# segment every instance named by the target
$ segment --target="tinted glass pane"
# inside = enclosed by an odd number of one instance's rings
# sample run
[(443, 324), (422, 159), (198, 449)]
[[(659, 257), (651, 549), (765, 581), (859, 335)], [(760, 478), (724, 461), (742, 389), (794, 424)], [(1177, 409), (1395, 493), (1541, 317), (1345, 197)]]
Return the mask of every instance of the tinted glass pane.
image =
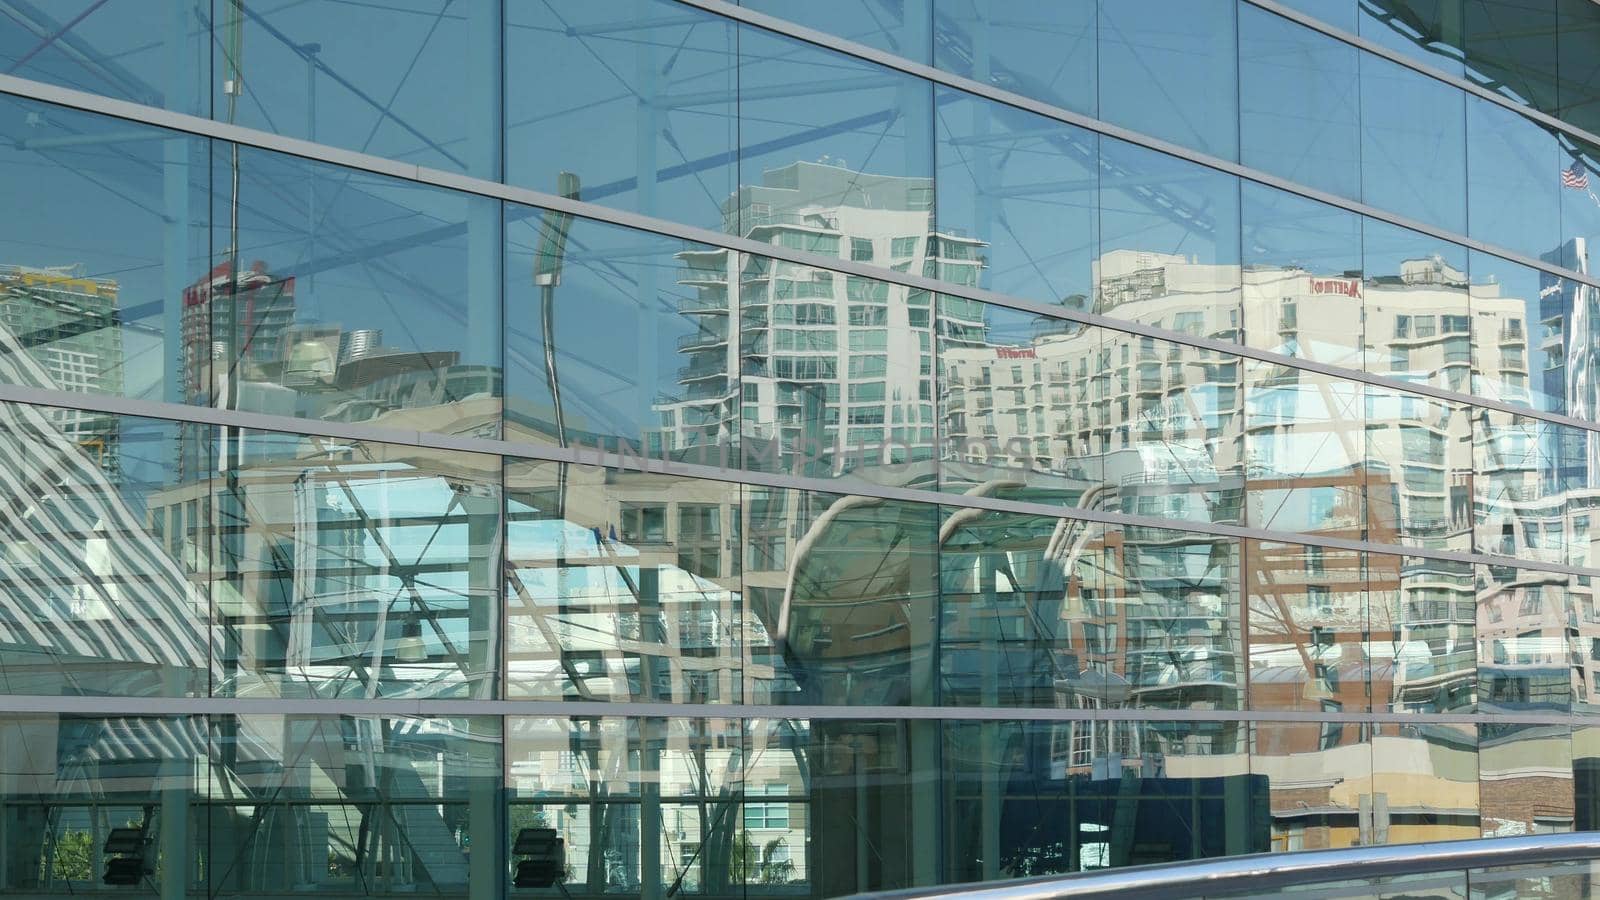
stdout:
[(1559, 108), (1555, 112), (1563, 120), (1592, 132), (1600, 125), (1600, 64), (1593, 51), (1593, 32), (1600, 19), (1600, 11), (1594, 4), (1577, 0), (1556, 0), (1558, 18), (1556, 66), (1561, 78), (1557, 93)]
[(0, 189), (24, 215), (6, 216), (0, 223), (0, 337), (5, 349), (0, 377), (9, 383), (75, 392), (130, 396), (173, 402), (191, 401), (190, 380), (199, 380), (209, 362), (203, 317), (179, 324), (192, 310), (183, 298), (206, 269), (208, 149), (203, 141), (148, 127), (8, 97), (0, 99)]
[(1235, 4), (1229, 0), (1122, 0), (1099, 5), (1099, 92), (1102, 117), (1114, 123), (1225, 159), (1237, 159), (1238, 130), (1235, 124), (1238, 115)]
[(1368, 55), (1361, 60), (1362, 172), (1362, 199), (1374, 206), (1452, 231), (1466, 232), (1465, 94), (1460, 89), (1391, 62)]
[(1600, 150), (1588, 143), (1563, 137), (1557, 164), (1563, 169), (1560, 189), (1562, 240), (1559, 257), (1540, 255), (1543, 259), (1586, 273), (1594, 271), (1591, 261), (1592, 249), (1600, 239), (1600, 196), (1596, 160), (1600, 158)]
[(496, 610), (500, 524), (499, 459), (411, 447), (248, 432), (224, 444), (226, 468), (213, 487), (218, 533), (210, 593), (220, 631), (215, 653), (222, 670), (213, 691), (220, 696), (292, 696), (299, 697), (494, 696), (499, 627)]
[(1362, 808), (1361, 785), (1370, 783), (1373, 771), (1371, 725), (1326, 720), (1322, 722), (1259, 722), (1252, 724), (1251, 774), (1266, 780), (1273, 852), (1341, 848), (1372, 841), (1368, 819)]
[(290, 5), (230, 4), (216, 7), (213, 34), (217, 92), (211, 109), (218, 120), (486, 178), (499, 178), (500, 78), (501, 20), (497, 3), (456, 9), (446, 0), (389, 0), (357, 7), (335, 0), (311, 0)]
[(1474, 392), (1478, 396), (1547, 411), (1566, 412), (1569, 402), (1586, 405), (1576, 385), (1569, 385), (1569, 362), (1581, 371), (1589, 365), (1587, 333), (1569, 334), (1570, 330), (1588, 331), (1589, 317), (1575, 313), (1574, 305), (1589, 289), (1547, 273), (1475, 251), (1471, 255), (1471, 300), (1475, 341)]
[[(1107, 601), (1104, 606), (1102, 633), (1112, 638), (1110, 657), (1102, 662), (1110, 674), (1100, 674), (1107, 705), (1133, 708), (1244, 709), (1245, 665), (1242, 621), (1239, 546), (1237, 540), (1161, 529), (1131, 526), (1106, 530), (1103, 564), (1107, 571)], [(1101, 672), (1095, 661), (1091, 655), (1091, 672)]]
[[(1482, 835), (1488, 837), (1519, 834), (1565, 832), (1573, 830), (1573, 819), (1572, 742), (1568, 726), (1497, 723), (1479, 725), (1479, 768)], [(1481, 885), (1490, 890), (1512, 886), (1492, 879), (1480, 880), (1477, 871), (1471, 874), (1475, 888)], [(1543, 881), (1540, 886), (1554, 886), (1551, 881)]]
[(920, 504), (751, 486), (745, 489), (746, 507), (744, 584), (749, 607), (750, 662), (746, 669), (745, 699), (750, 703), (906, 704), (934, 702), (933, 611), (937, 598), (938, 508)]
[(738, 295), (733, 280), (738, 258), (731, 252), (531, 208), (512, 206), (506, 212), (506, 263), (508, 383), (508, 434), (518, 439), (728, 465), (736, 442), (737, 359), (729, 331)]
[(1248, 345), (1295, 357), (1360, 369), (1362, 365), (1362, 263), (1361, 218), (1356, 214), (1246, 181), (1242, 186), (1244, 338)]
[[(703, 719), (539, 718), (513, 717), (506, 720), (508, 838), (518, 843), (540, 836), (530, 829), (551, 829), (562, 842), (562, 863), (555, 873), (566, 890), (585, 893), (658, 891), (665, 893), (678, 877), (702, 889), (752, 879), (768, 859), (760, 854), (764, 843), (775, 839), (791, 852), (783, 883), (804, 878), (809, 822), (805, 777), (796, 771), (798, 753), (792, 740), (765, 741), (755, 753), (746, 753), (739, 722)], [(771, 817), (763, 815), (753, 855), (742, 842), (745, 815), (739, 800), (745, 786), (747, 759), (750, 773), (773, 798)], [(536, 857), (513, 844), (512, 858), (518, 862)], [(745, 856), (727, 848), (745, 846)]]
[(1368, 384), (1364, 389), (1366, 406), (1366, 484), (1368, 535), (1371, 540), (1467, 552), (1472, 548), (1472, 464), (1471, 411), (1466, 407)]
[(494, 437), (500, 432), (500, 203), (247, 148), (238, 149), (237, 199), (231, 171), (233, 147), (217, 146), (213, 196), (214, 247), (238, 247), (237, 253), (222, 252), (207, 278), (185, 294), (185, 333), (209, 320), (214, 379), (196, 392), (197, 401), (257, 412)]
[(1358, 34), (1372, 41), (1452, 74), (1461, 75), (1467, 0), (1359, 0)]
[(1471, 235), (1480, 240), (1536, 257), (1559, 261), (1562, 185), (1571, 181), (1569, 156), (1561, 152), (1554, 135), (1548, 129), (1515, 112), (1478, 98), (1469, 98), (1467, 119), (1469, 152), (1467, 192)]
[(934, 39), (934, 61), (940, 68), (1077, 112), (1094, 115), (1097, 108), (1097, 0), (1066, 0), (1045, 4), (1019, 0), (935, 0)]
[[(1080, 720), (1061, 722), (947, 723), (944, 743), (946, 782), (953, 804), (948, 836), (952, 869), (946, 880), (963, 881), (1064, 873), (1147, 863), (1265, 851), (1267, 821), (1258, 815), (1246, 751), (1246, 729), (1235, 722), (1116, 722)], [(989, 856), (971, 853), (992, 833)]]
[(918, 62), (928, 63), (930, 51), (930, 28), (933, 0), (907, 0), (887, 6), (873, 0), (824, 0), (807, 3), (791, 3), (784, 0), (739, 0), (739, 5)]
[(580, 4), (506, 4), (506, 178), (512, 183), (552, 193), (575, 194), (585, 200), (713, 229), (721, 228), (724, 205), (736, 187), (736, 27), (731, 21), (665, 0), (602, 0)]
[[(1479, 796), (1477, 728), (1469, 724), (1383, 724), (1375, 725), (1372, 741), (1374, 799), (1372, 841), (1393, 844), (1472, 839), (1479, 836)], [(1424, 896), (1412, 891), (1384, 896)]]
[(1244, 544), (1247, 570), (1251, 709), (1323, 712), (1366, 712), (1369, 695), (1366, 639), (1369, 628), (1364, 553), (1311, 546), (1249, 541)]
[(938, 125), (938, 229), (943, 235), (968, 236), (982, 243), (974, 247), (983, 263), (976, 271), (976, 284), (1004, 293), (1081, 310), (1090, 308), (1092, 261), (1097, 251), (1099, 139), (1096, 134), (941, 87), (936, 93)]
[[(0, 753), (7, 761), (0, 798), (0, 891), (14, 896), (84, 894), (99, 890), (112, 864), (102, 850), (116, 828), (136, 847), (143, 839), (152, 842), (142, 852), (124, 854), (140, 861), (130, 866), (137, 883), (119, 888), (124, 896), (146, 898), (200, 894), (207, 890), (206, 850), (212, 821), (194, 798), (206, 791), (209, 777), (206, 726), (199, 717), (135, 716), (73, 716), (45, 714), (0, 716)], [(117, 868), (128, 873), (128, 863)]]
[(1096, 311), (1116, 317), (1227, 340), (1236, 340), (1240, 314), (1239, 187), (1238, 179), (1180, 159), (1112, 139), (1102, 139), (1101, 171), (1100, 252), (1096, 264)]
[[(940, 489), (951, 491), (1007, 496), (1064, 505), (1104, 505), (1100, 489), (1105, 459), (1104, 434), (1124, 422), (1106, 419), (1112, 384), (1109, 373), (1098, 367), (1102, 330), (955, 297), (939, 296), (939, 366)], [(1123, 390), (1121, 404), (1126, 408), (1129, 392)]]
[[(934, 299), (927, 291), (762, 257), (742, 255), (740, 276), (740, 444), (746, 469), (864, 480), (875, 484), (934, 486)], [(903, 237), (872, 239), (873, 250), (908, 257), (900, 266), (921, 259), (928, 267), (943, 265), (930, 254), (943, 253), (960, 262), (948, 264), (972, 270), (979, 264), (973, 243), (967, 239)], [(822, 237), (800, 228), (771, 228), (774, 244)]]
[(946, 507), (941, 528), (939, 646), (941, 704), (956, 706), (1057, 706), (1063, 692), (1077, 699), (1067, 703), (1075, 707), (1102, 695), (1105, 682), (1089, 664), (1090, 657), (1104, 661), (1112, 657), (1117, 631), (1103, 627), (1099, 606), (1106, 580), (1099, 552), (1076, 552), (1080, 547), (1103, 547), (1099, 525), (1067, 519)]
[(506, 467), (507, 513), (507, 696), (543, 699), (738, 702), (741, 653), (740, 553), (737, 542), (740, 525), (739, 487), (735, 484), (552, 463), (512, 462)]
[[(845, 235), (878, 239), (927, 234), (933, 202), (933, 164), (932, 89), (928, 82), (752, 27), (739, 28), (738, 195), (722, 205), (724, 230), (764, 241), (774, 238), (774, 229), (803, 228), (823, 239)], [(804, 248), (830, 256), (826, 239)]]
[(1365, 475), (1363, 469), (1366, 451), (1363, 423), (1364, 392), (1362, 384), (1287, 367), (1251, 361), (1246, 386), (1245, 444), (1248, 521), (1258, 527), (1349, 536), (1358, 533), (1364, 522)]
[(210, 69), (211, 51), (208, 8), (174, 2), (155, 9), (140, 0), (110, 0), (96, 4), (18, 4), (6, 10), (7, 29), (0, 36), (0, 69), (9, 74), (110, 97), (202, 116), (209, 113), (211, 98), (205, 73)]
[(5, 549), (0, 575), (0, 661), (4, 670), (0, 693), (35, 695), (191, 696), (204, 693), (210, 680), (207, 598), (202, 582), (209, 521), (193, 499), (205, 495), (206, 457), (202, 427), (9, 403), (0, 405), (0, 450), (9, 461), (0, 491), (12, 513), (0, 521)]
[(1369, 638), (1373, 710), (1416, 713), (1469, 712), (1475, 709), (1477, 682), (1475, 575), (1471, 564), (1368, 553)]
[(1468, 254), (1464, 248), (1371, 219), (1363, 223), (1365, 290), (1363, 306), (1367, 372), (1463, 392), (1469, 391), (1472, 351), (1467, 272)]
[(1557, 563), (1565, 557), (1564, 499), (1560, 485), (1561, 434), (1553, 424), (1493, 410), (1475, 410), (1472, 426), (1474, 451), (1473, 483), (1476, 548), (1481, 552)]
[[(1106, 495), (1098, 504), (1134, 514), (1180, 520), (1236, 522), (1242, 514), (1244, 397), (1241, 386), (1240, 358), (1180, 344), (1105, 329), (1098, 358), (1090, 362), (1097, 372), (1087, 385), (1093, 405), (1082, 416), (1094, 424), (1088, 447), (1105, 457), (1103, 472)], [(1173, 324), (1201, 326), (1200, 313), (1178, 312)]]
[(1582, 673), (1571, 666), (1574, 650), (1568, 627), (1570, 606), (1565, 575), (1501, 566), (1477, 565), (1479, 708), (1487, 712), (1568, 711), (1575, 694), (1574, 677)]
[(1351, 198), (1360, 197), (1360, 157), (1358, 52), (1354, 47), (1244, 3), (1239, 10), (1240, 122), (1241, 162), (1301, 184)]
[(1582, 27), (1579, 16), (1565, 17), (1558, 12), (1558, 0), (1466, 0), (1464, 46), (1467, 67), (1502, 93), (1541, 110), (1556, 113), (1558, 106), (1558, 74), (1564, 61), (1559, 57), (1558, 22), (1564, 27)]
[(209, 859), (219, 861), (209, 873), (208, 892), (219, 897), (261, 896), (292, 882), (306, 892), (333, 892), (345, 896), (380, 896), (410, 891), (457, 897), (496, 892), (502, 876), (498, 865), (487, 865), (481, 848), (499, 845), (498, 793), (502, 780), (500, 717), (404, 718), (330, 716), (239, 715), (210, 718), (212, 747), (219, 782), (231, 785), (227, 791), (214, 790), (205, 809)]

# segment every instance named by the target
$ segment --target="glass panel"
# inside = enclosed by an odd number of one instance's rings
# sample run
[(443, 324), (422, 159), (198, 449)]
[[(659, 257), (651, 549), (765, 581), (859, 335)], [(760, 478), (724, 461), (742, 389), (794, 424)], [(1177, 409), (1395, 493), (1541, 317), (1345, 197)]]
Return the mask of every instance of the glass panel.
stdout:
[(949, 828), (951, 870), (945, 879), (958, 882), (1074, 872), (1262, 851), (1266, 849), (1265, 821), (1255, 814), (1252, 778), (1245, 750), (1246, 727), (1236, 722), (1109, 722), (1084, 721), (947, 723), (945, 734), (946, 777), (953, 807)]
[(1367, 712), (1369, 693), (1367, 648), (1368, 620), (1364, 553), (1312, 546), (1245, 541), (1247, 571), (1250, 709), (1260, 710), (1295, 710), (1317, 712)]
[(1239, 24), (1240, 134), (1242, 163), (1305, 185), (1350, 198), (1360, 197), (1361, 178), (1357, 49), (1259, 8), (1241, 3)]
[(192, 321), (191, 286), (206, 268), (208, 148), (204, 141), (133, 123), (66, 110), (6, 96), (0, 102), (0, 189), (13, 208), (27, 213), (0, 218), (0, 380), (24, 386), (175, 402), (197, 402), (193, 391), (206, 376), (205, 320)]
[(246, 433), (228, 439), (214, 501), (218, 518), (211, 596), (219, 630), (215, 653), (222, 670), (213, 694), (232, 697), (494, 697), (496, 690), (500, 528), (499, 458), (403, 446), (264, 433)]
[[(205, 847), (217, 824), (193, 799), (207, 787), (208, 755), (204, 720), (196, 717), (130, 716), (103, 717), (44, 714), (0, 716), (0, 757), (7, 761), (0, 779), (0, 894), (30, 897), (99, 893), (103, 884), (116, 884), (120, 897), (180, 897), (206, 892), (208, 876), (214, 877)], [(127, 853), (104, 852), (114, 829), (127, 829)]]
[(1561, 563), (1565, 557), (1564, 498), (1559, 484), (1560, 436), (1556, 425), (1494, 410), (1475, 410), (1473, 426), (1474, 458), (1473, 498), (1477, 551), (1519, 558)]
[[(1239, 357), (1104, 328), (1099, 357), (1089, 362), (1096, 373), (1089, 383), (1092, 400), (1083, 420), (1093, 414), (1094, 430), (1086, 447), (1104, 456), (1105, 497), (1098, 505), (1133, 514), (1202, 522), (1239, 522), (1243, 489), (1243, 403)], [(1205, 323), (1200, 311), (1179, 309), (1170, 321), (1182, 331), (1200, 331)]]
[(1099, 4), (1099, 76), (1101, 116), (1110, 122), (1224, 159), (1238, 158), (1237, 33), (1233, 0), (1120, 0)]
[(1371, 804), (1373, 844), (1396, 844), (1473, 839), (1480, 836), (1479, 817), (1478, 734), (1475, 726), (1455, 724), (1383, 724), (1373, 725), (1372, 756), (1374, 769)]
[(1479, 751), (1482, 836), (1488, 837), (1571, 832), (1574, 824), (1574, 787), (1572, 775), (1572, 743), (1568, 725), (1497, 723), (1479, 725)]
[(891, 5), (880, 4), (874, 0), (823, 0), (819, 2), (793, 3), (786, 0), (738, 0), (739, 5), (921, 63), (929, 63), (930, 45), (929, 30), (934, 0), (907, 0)]
[[(939, 489), (1072, 506), (1103, 505), (1104, 435), (1114, 429), (1124, 434), (1127, 423), (1106, 418), (1113, 405), (1110, 374), (1097, 365), (1102, 330), (955, 297), (939, 296), (938, 350), (940, 378), (938, 414), (941, 444)], [(1127, 411), (1129, 391), (1123, 390), (1118, 408)]]
[(178, 3), (164, 4), (157, 15), (145, 0), (108, 0), (90, 4), (15, 4), (6, 9), (7, 27), (0, 36), (0, 70), (12, 75), (194, 115), (207, 116), (211, 101), (207, 78), (211, 56), (208, 7)]
[(1467, 552), (1472, 548), (1472, 445), (1469, 407), (1366, 384), (1366, 461), (1365, 470), (1368, 538), (1377, 541)]
[[(225, 249), (206, 281), (185, 294), (185, 333), (192, 312), (202, 330), (210, 318), (210, 355), (219, 370), (202, 396), (219, 406), (266, 413), (490, 437), (500, 435), (500, 203), (258, 150), (217, 146), (213, 198), (214, 245)], [(236, 186), (230, 171), (239, 168)]]
[(1363, 300), (1361, 216), (1246, 181), (1242, 186), (1244, 285), (1244, 341), (1250, 346), (1286, 355), (1360, 370), (1362, 363), (1362, 306)]
[(1251, 773), (1267, 781), (1271, 852), (1342, 848), (1374, 843), (1370, 816), (1365, 808), (1373, 779), (1371, 725), (1327, 720), (1323, 722), (1256, 722), (1252, 724)]
[[(1566, 575), (1501, 566), (1479, 565), (1477, 569), (1477, 628), (1480, 709), (1487, 712), (1567, 712), (1575, 694), (1573, 681), (1582, 674), (1575, 666), (1577, 651), (1575, 637), (1568, 628), (1571, 605), (1568, 598)], [(1486, 812), (1485, 829), (1491, 828)]]
[(737, 186), (736, 24), (726, 19), (666, 0), (599, 0), (580, 4), (506, 3), (505, 59), (506, 178), (509, 183), (720, 231), (727, 206)]
[(1372, 678), (1373, 711), (1431, 713), (1470, 712), (1475, 709), (1478, 674), (1475, 628), (1477, 607), (1473, 567), (1467, 563), (1373, 553), (1368, 555), (1369, 637), (1368, 649)]
[(1570, 156), (1562, 152), (1552, 131), (1514, 111), (1472, 96), (1467, 103), (1467, 136), (1470, 149), (1466, 190), (1471, 235), (1476, 239), (1532, 256), (1560, 262), (1562, 187), (1572, 181)]
[(1107, 577), (1102, 565), (1100, 527), (1089, 522), (945, 506), (941, 525), (939, 638), (940, 702), (952, 706), (1014, 706), (1043, 708), (1081, 705), (1059, 696), (1064, 693), (1085, 700), (1100, 695), (1108, 682), (1089, 660), (1105, 661), (1113, 655), (1117, 629), (1103, 627), (1100, 605)]
[[(1558, 74), (1564, 61), (1560, 59), (1558, 41), (1558, 0), (1465, 0), (1464, 38), (1465, 62), (1477, 81), (1486, 82), (1500, 93), (1544, 111), (1554, 113), (1558, 111)], [(1576, 15), (1561, 27), (1582, 26)]]
[(1226, 340), (1238, 340), (1240, 310), (1239, 187), (1236, 177), (1114, 139), (1103, 138), (1101, 168), (1100, 253), (1095, 268), (1096, 312), (1123, 319)]
[(1594, 30), (1600, 23), (1600, 9), (1582, 0), (1556, 0), (1558, 21), (1556, 32), (1557, 47), (1556, 68), (1562, 78), (1557, 91), (1558, 108), (1552, 111), (1562, 120), (1592, 132), (1600, 125), (1600, 69), (1596, 68), (1593, 46)]
[(338, 0), (311, 0), (268, 8), (253, 3), (217, 4), (214, 30), (216, 81), (223, 91), (214, 100), (213, 116), (222, 121), (486, 178), (498, 178), (502, 26), (498, 4), (475, 4), (471, 9), (453, 8), (449, 0), (410, 0), (353, 6)]
[(1472, 346), (1467, 274), (1468, 254), (1464, 248), (1368, 218), (1363, 225), (1364, 270), (1366, 279), (1363, 307), (1367, 372), (1465, 393), (1469, 392)]
[(507, 518), (507, 695), (513, 698), (690, 702), (738, 702), (741, 648), (739, 486), (735, 484), (571, 465), (517, 461), (506, 464)]
[(1569, 361), (1582, 369), (1591, 363), (1586, 334), (1568, 334), (1571, 328), (1586, 329), (1590, 317), (1572, 312), (1575, 295), (1590, 293), (1590, 289), (1542, 271), (1511, 263), (1487, 253), (1471, 252), (1471, 300), (1475, 341), (1474, 394), (1489, 399), (1559, 413), (1567, 411), (1569, 399), (1582, 405), (1577, 384), (1569, 388), (1567, 372)]
[(1257, 527), (1348, 536), (1359, 534), (1366, 520), (1364, 510), (1366, 445), (1363, 424), (1364, 384), (1279, 365), (1251, 361), (1247, 363), (1246, 470), (1248, 522)]
[[(797, 796), (806, 803), (790, 803), (791, 817), (804, 816), (810, 836), (803, 855), (806, 871), (776, 878), (751, 865), (745, 880), (749, 896), (768, 890), (755, 885), (800, 881), (815, 897), (836, 897), (858, 892), (934, 885), (946, 880), (939, 845), (942, 823), (950, 813), (941, 804), (941, 723), (932, 721), (880, 720), (786, 720), (756, 719), (746, 723), (750, 756), (744, 801), (748, 808), (761, 795), (759, 761), (768, 761), (774, 772), (768, 791), (788, 790), (797, 782), (806, 786)], [(751, 846), (765, 849), (775, 831), (754, 828), (760, 820), (751, 816), (746, 830)], [(794, 834), (785, 839), (792, 857), (798, 857), (804, 834)]]
[(934, 0), (934, 63), (942, 69), (1074, 111), (1094, 116), (1097, 109), (1097, 0), (1059, 0), (1046, 5), (1026, 0)]
[(1461, 60), (1466, 16), (1464, 8), (1466, 0), (1360, 0), (1358, 31), (1361, 36), (1390, 49), (1412, 57), (1451, 74), (1460, 75), (1464, 71)]
[[(763, 837), (769, 823), (791, 854), (784, 875), (804, 877), (808, 830), (806, 782), (794, 769), (794, 741), (781, 740), (749, 751), (738, 720), (699, 719), (543, 718), (507, 718), (507, 811), (514, 873), (519, 877), (537, 876), (537, 857), (517, 849), (518, 843), (540, 837), (534, 829), (550, 829), (561, 842), (559, 864), (551, 874), (564, 891), (579, 894), (666, 892), (676, 885), (726, 897), (741, 892), (739, 886), (759, 872), (778, 870), (776, 854), (766, 855), (741, 841), (751, 805), (740, 806), (748, 765), (751, 788), (772, 789), (773, 804), (760, 807)], [(526, 886), (550, 888), (533, 877)]]
[(938, 221), (941, 234), (972, 237), (977, 243), (958, 242), (948, 249), (970, 249), (981, 260), (972, 283), (993, 290), (1086, 312), (1090, 307), (1092, 262), (1098, 246), (1097, 225), (1099, 142), (1097, 134), (943, 88), (936, 90), (938, 125)]
[[(746, 469), (903, 486), (933, 487), (936, 478), (934, 380), (934, 301), (927, 291), (761, 257), (743, 255), (740, 276), (741, 433), (739, 438)], [(874, 243), (921, 255), (921, 240), (908, 237)], [(971, 244), (938, 237), (953, 255), (971, 254)], [(977, 327), (974, 313), (962, 327)], [(904, 244), (915, 241), (919, 249), (907, 250)]]
[[(739, 28), (739, 194), (723, 206), (723, 230), (765, 242), (784, 240), (784, 244), (834, 257), (850, 245), (842, 237), (862, 237), (886, 243), (899, 236), (925, 236), (931, 228), (933, 159), (932, 90), (929, 82), (752, 27)], [(920, 252), (908, 255), (913, 271), (920, 271), (928, 259)]]
[[(1102, 565), (1107, 574), (1102, 630), (1112, 651), (1104, 661), (1089, 658), (1091, 673), (1106, 684), (1104, 700), (1084, 705), (1134, 708), (1214, 710), (1243, 708), (1244, 674), (1239, 548), (1238, 540), (1155, 528), (1129, 526), (1106, 529)], [(1119, 684), (1126, 684), (1126, 697), (1115, 694)]]
[(745, 488), (746, 515), (744, 576), (750, 661), (746, 668), (745, 702), (868, 705), (925, 704), (935, 702), (934, 611), (937, 600), (938, 508), (922, 504), (750, 486)]
[(339, 896), (382, 896), (414, 892), (457, 897), (495, 893), (502, 877), (497, 863), (486, 864), (473, 850), (498, 846), (497, 794), (502, 780), (500, 717), (394, 718), (339, 716), (236, 715), (210, 719), (217, 781), (207, 808), (209, 843), (208, 889), (212, 896), (244, 897), (276, 892), (291, 884), (297, 893), (337, 892)]
[[(1591, 144), (1564, 136), (1557, 163), (1562, 169), (1560, 180), (1562, 243), (1559, 256), (1544, 256), (1545, 260), (1585, 273), (1593, 272), (1597, 267), (1591, 263), (1591, 248), (1600, 245), (1600, 194), (1595, 193), (1600, 187), (1600, 163), (1600, 149)], [(1587, 302), (1592, 302), (1594, 288), (1580, 287)]]
[(1362, 172), (1362, 198), (1369, 204), (1451, 231), (1465, 232), (1467, 223), (1466, 194), (1465, 93), (1458, 88), (1370, 54), (1361, 60)]
[(508, 434), (516, 439), (726, 466), (736, 458), (737, 356), (729, 332), (737, 312), (736, 253), (528, 207), (511, 206), (506, 209), (506, 271), (508, 380)]
[(9, 512), (0, 523), (0, 693), (38, 695), (194, 696), (204, 693), (214, 672), (210, 667), (205, 549), (210, 523), (194, 499), (205, 495), (206, 453), (200, 426), (7, 403), (0, 405), (0, 455), (9, 460), (0, 493)]

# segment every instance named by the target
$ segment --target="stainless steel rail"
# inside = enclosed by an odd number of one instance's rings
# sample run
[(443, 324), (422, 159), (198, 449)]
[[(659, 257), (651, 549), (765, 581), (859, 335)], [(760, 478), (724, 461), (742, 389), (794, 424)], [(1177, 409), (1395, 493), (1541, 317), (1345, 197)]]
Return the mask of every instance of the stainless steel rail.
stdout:
[(1237, 856), (1055, 876), (933, 887), (853, 895), (853, 900), (908, 900), (912, 898), (959, 898), (963, 900), (1055, 900), (1059, 898), (1139, 898), (1143, 900), (1174, 900), (1251, 892), (1268, 892), (1289, 887), (1357, 880), (1600, 859), (1600, 831), (1469, 840)]

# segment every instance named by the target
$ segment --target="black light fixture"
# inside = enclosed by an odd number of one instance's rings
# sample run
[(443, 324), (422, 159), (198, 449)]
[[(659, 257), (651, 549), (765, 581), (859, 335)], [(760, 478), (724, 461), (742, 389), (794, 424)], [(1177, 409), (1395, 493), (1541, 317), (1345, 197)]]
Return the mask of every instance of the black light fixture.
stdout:
[(518, 862), (513, 881), (514, 887), (541, 888), (558, 886), (565, 870), (564, 851), (564, 840), (558, 836), (555, 829), (534, 827), (519, 830), (513, 846), (513, 854), (526, 857)]
[(142, 827), (113, 828), (108, 834), (102, 850), (108, 856), (103, 883), (114, 886), (135, 886), (141, 883), (147, 874), (154, 874), (154, 866), (147, 853), (150, 842)]

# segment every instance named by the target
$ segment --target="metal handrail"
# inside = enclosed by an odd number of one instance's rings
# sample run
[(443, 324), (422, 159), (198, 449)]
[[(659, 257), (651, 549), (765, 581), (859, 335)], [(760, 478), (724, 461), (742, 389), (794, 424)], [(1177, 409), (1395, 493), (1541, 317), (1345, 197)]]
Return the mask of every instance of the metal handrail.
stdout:
[(1244, 855), (1073, 874), (858, 894), (852, 900), (909, 900), (913, 898), (959, 898), (963, 900), (1041, 900), (1138, 897), (1142, 900), (1175, 900), (1208, 897), (1243, 891), (1262, 893), (1288, 887), (1329, 882), (1600, 859), (1600, 831), (1589, 831), (1482, 839)]

